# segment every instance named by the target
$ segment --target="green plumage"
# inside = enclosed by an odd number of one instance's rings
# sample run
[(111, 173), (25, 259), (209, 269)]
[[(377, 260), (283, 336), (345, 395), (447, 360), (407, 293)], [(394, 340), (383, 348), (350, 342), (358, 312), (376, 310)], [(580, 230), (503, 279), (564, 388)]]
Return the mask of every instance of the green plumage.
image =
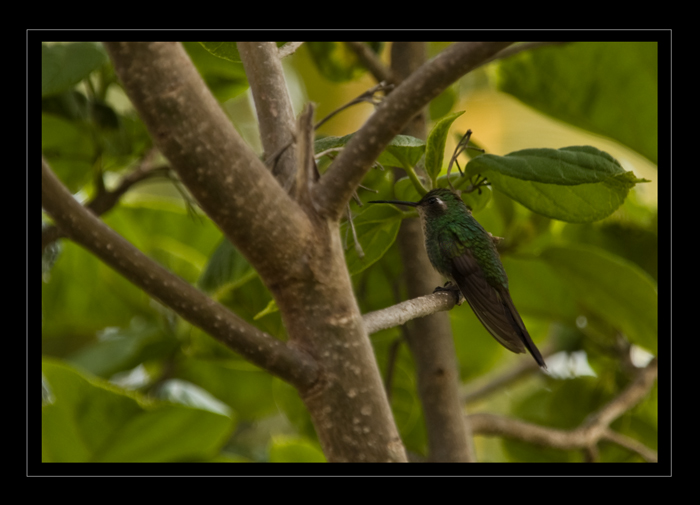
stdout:
[(541, 367), (546, 368), (545, 363), (539, 351), (532, 341), (511, 299), (508, 288), (508, 278), (501, 262), (492, 237), (473, 217), (471, 213), (459, 196), (449, 189), (435, 189), (426, 194), (419, 202), (379, 201), (370, 203), (393, 203), (416, 207), (422, 222), (428, 256), (435, 269), (456, 285), (479, 319), (492, 336), (505, 347), (515, 353), (524, 353), (526, 348)]

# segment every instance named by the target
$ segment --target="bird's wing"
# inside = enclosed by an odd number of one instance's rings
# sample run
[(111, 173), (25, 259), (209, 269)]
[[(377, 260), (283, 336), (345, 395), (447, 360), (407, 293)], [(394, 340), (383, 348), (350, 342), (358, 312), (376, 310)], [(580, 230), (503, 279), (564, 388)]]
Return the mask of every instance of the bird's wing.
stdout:
[(457, 285), (474, 312), (484, 326), (495, 339), (512, 352), (524, 354), (525, 350), (520, 334), (517, 330), (518, 326), (511, 314), (500, 292), (488, 282), (481, 268), (470, 250), (465, 248), (459, 255), (452, 258), (452, 276)]
[(517, 327), (522, 342), (538, 364), (540, 366), (546, 369), (547, 368), (544, 360), (541, 354), (531, 338), (517, 310), (514, 305), (508, 290), (504, 288), (501, 293), (501, 297), (506, 307), (506, 311), (513, 318), (513, 322)]
[(498, 284), (494, 285), (489, 282), (484, 273), (484, 269), (478, 262), (461, 231), (448, 229), (439, 241), (442, 252), (445, 256), (451, 258), (451, 269), (452, 277), (479, 320), (494, 338), (505, 347), (515, 353), (525, 353), (526, 348), (541, 367), (547, 367), (539, 351), (533, 342), (513, 303), (506, 284)]

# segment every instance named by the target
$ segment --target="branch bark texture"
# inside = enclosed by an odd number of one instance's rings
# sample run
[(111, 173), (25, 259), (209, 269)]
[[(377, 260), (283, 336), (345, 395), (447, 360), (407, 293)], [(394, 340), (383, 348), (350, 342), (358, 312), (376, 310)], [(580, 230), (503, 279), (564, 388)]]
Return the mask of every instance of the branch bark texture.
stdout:
[[(255, 103), (261, 138), (265, 153), (265, 159), (291, 142), (294, 128), (294, 115), (278, 50), (275, 42), (239, 42), (237, 46), (243, 62)], [(273, 173), (285, 189), (289, 189), (293, 181), (296, 149), (295, 145), (290, 145), (273, 165)]]
[[(298, 389), (310, 413), (327, 458), (331, 461), (406, 461), (405, 452), (393, 419), (370, 342), (366, 335), (345, 262), (337, 219), (328, 219), (314, 212), (312, 206), (300, 204), (291, 197), (242, 140), (209, 92), (180, 45), (169, 43), (106, 43), (108, 51), (126, 91), (162, 152), (201, 206), (256, 269), (276, 300), (292, 345), (303, 349), (318, 361), (321, 374), (312, 386)], [(263, 103), (264, 107), (285, 101), (278, 96)], [(263, 86), (264, 80), (253, 79), (250, 85)]]
[[(302, 268), (303, 262), (295, 261), (306, 249), (312, 230), (308, 218), (276, 181), (270, 172), (241, 138), (208, 89), (179, 43), (135, 43), (107, 42), (105, 46), (126, 91), (161, 151), (203, 209), (256, 268), (264, 279), (274, 279), (281, 283), (296, 275), (303, 275), (293, 269), (294, 264)], [(262, 229), (275, 232), (261, 233)]]

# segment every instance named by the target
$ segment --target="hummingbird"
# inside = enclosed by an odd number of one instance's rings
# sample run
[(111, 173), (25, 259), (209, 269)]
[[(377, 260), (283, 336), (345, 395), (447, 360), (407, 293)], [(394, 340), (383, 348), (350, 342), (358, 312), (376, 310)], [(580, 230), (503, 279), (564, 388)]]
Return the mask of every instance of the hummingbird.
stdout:
[(494, 239), (476, 220), (459, 195), (446, 187), (429, 191), (417, 202), (389, 200), (373, 201), (368, 203), (384, 203), (410, 206), (417, 209), (422, 224), (428, 257), (434, 268), (452, 283), (452, 289), (461, 293), (483, 325), (498, 342), (514, 353), (524, 353), (528, 350), (540, 367), (547, 368), (539, 351), (533, 342), (510, 296), (507, 276), (494, 243)]

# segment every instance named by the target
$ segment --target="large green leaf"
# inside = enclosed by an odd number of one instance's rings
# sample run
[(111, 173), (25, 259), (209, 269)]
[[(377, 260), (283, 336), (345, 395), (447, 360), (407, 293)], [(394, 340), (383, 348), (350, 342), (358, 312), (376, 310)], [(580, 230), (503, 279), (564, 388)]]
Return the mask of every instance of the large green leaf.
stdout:
[(352, 233), (349, 229), (346, 221), (341, 227), (341, 234), (348, 237), (349, 247), (345, 254), (348, 267), (351, 275), (357, 274), (368, 267), (381, 258), (395, 240), (404, 213), (389, 205), (371, 205), (353, 220), (359, 242), (365, 255), (361, 257), (356, 248), (352, 246)]
[[(238, 419), (245, 421), (256, 421), (277, 412), (278, 408), (275, 404), (272, 388), (273, 376), (236, 356), (226, 359), (219, 356), (208, 358), (190, 358), (179, 362), (178, 377), (198, 386), (233, 409), (236, 413)], [(208, 336), (198, 333), (197, 338), (205, 338), (211, 340)]]
[(148, 360), (169, 356), (181, 345), (173, 337), (166, 334), (158, 324), (144, 321), (138, 318), (133, 318), (131, 327), (125, 329), (117, 328), (107, 328), (101, 332), (97, 341), (81, 349), (69, 357), (68, 361), (82, 369), (101, 377), (108, 378), (118, 372), (128, 370)]
[(418, 192), (412, 181), (409, 177), (405, 177), (398, 180), (394, 185), (394, 195), (391, 199), (402, 201), (417, 202), (423, 197)]
[(217, 413), (230, 417), (234, 415), (232, 409), (226, 404), (204, 389), (188, 381), (180, 379), (169, 379), (160, 384), (156, 391), (156, 397), (162, 400), (171, 402)]
[(465, 111), (461, 111), (449, 115), (436, 123), (429, 134), (426, 145), (425, 160), (425, 169), (434, 182), (442, 169), (445, 148), (447, 136), (450, 128), (455, 119), (462, 115)]
[(42, 145), (42, 153), (47, 159), (57, 176), (72, 192), (76, 192), (93, 177), (92, 168), (95, 157), (96, 146), (92, 142), (94, 135), (77, 123), (52, 114), (42, 113), (41, 119), (42, 135), (41, 139)]
[(533, 211), (551, 218), (574, 223), (592, 222), (608, 216), (622, 204), (630, 189), (637, 183), (648, 181), (636, 178), (632, 172), (626, 172), (613, 157), (591, 146), (575, 146), (558, 149), (527, 149), (500, 156), (488, 154), (473, 158), (467, 165), (466, 171), (470, 175), (480, 174), (486, 176), (494, 187)]
[(509, 279), (509, 287), (512, 298), (518, 310), (523, 317), (528, 316), (536, 317), (546, 321), (557, 321), (569, 324), (573, 324), (578, 314), (574, 296), (566, 281), (545, 262), (532, 257), (519, 258), (508, 255), (501, 258)]
[(624, 333), (631, 341), (655, 354), (657, 350), (658, 340), (658, 295), (656, 285), (649, 275), (636, 265), (598, 248), (578, 246), (550, 246), (541, 252), (540, 257), (560, 276), (565, 280), (575, 299), (594, 314), (604, 319), (613, 327)]
[(396, 135), (384, 150), (377, 160), (383, 165), (405, 167), (414, 167), (419, 161), (425, 151), (425, 141), (411, 136), (403, 135)]
[[(70, 241), (63, 241), (63, 252), (42, 285), (43, 324), (42, 337), (44, 350), (79, 337), (82, 341), (94, 339), (95, 333), (107, 327), (129, 328), (135, 316), (153, 317), (157, 311), (153, 303), (145, 293), (83, 248)], [(211, 251), (222, 234), (209, 219), (192, 219), (185, 210), (175, 204), (165, 204), (156, 193), (147, 194), (144, 187), (136, 186), (129, 194), (132, 207), (124, 201), (103, 217), (106, 223), (143, 252), (189, 282), (195, 282)], [(135, 347), (142, 349), (141, 344), (149, 343), (144, 349), (150, 347), (151, 341), (146, 339)], [(65, 343), (59, 355), (66, 356)]]
[(77, 42), (73, 43), (63, 44), (42, 45), (42, 97), (66, 91), (73, 86), (87, 77), (91, 73), (107, 61), (107, 56), (101, 44), (92, 42)]
[[(241, 286), (258, 275), (248, 262), (228, 240), (223, 237), (208, 262), (198, 281), (198, 285), (203, 289), (207, 291), (212, 292), (223, 289), (228, 290), (235, 289)], [(217, 298), (221, 295), (214, 296)]]
[(67, 462), (127, 462), (186, 461), (208, 459), (217, 453), (233, 427), (231, 419), (225, 415), (190, 407), (147, 401), (135, 393), (124, 392), (106, 382), (86, 376), (58, 361), (44, 359), (42, 367), (49, 394), (49, 400), (42, 408), (42, 460), (46, 462), (56, 461)]
[(500, 89), (513, 95), (528, 105), (556, 118), (585, 129), (611, 137), (625, 144), (656, 163), (657, 159), (658, 103), (658, 48), (656, 42), (587, 42), (522, 52), (501, 62), (498, 68), (498, 85)]

